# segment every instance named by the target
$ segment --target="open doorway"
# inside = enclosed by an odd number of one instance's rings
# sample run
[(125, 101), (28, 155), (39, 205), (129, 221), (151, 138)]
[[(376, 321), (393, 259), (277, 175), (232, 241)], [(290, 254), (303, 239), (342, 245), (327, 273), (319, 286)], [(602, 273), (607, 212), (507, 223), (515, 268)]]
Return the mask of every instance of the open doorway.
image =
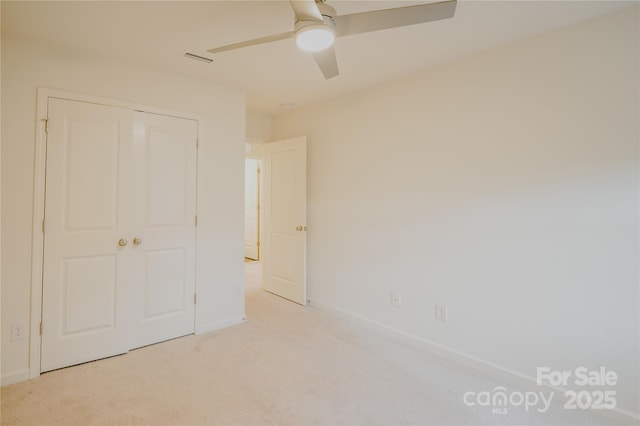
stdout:
[[(245, 228), (247, 233), (246, 256), (250, 259), (257, 258), (262, 265), (261, 286), (264, 290), (303, 305), (307, 304), (306, 289), (306, 175), (307, 141), (305, 136), (293, 138), (259, 145), (247, 144), (246, 167), (247, 178)], [(256, 235), (258, 236), (257, 247), (251, 247)], [(259, 195), (257, 203), (253, 194)], [(263, 172), (258, 168), (261, 164), (264, 168)], [(258, 208), (251, 211), (254, 205)], [(253, 187), (254, 181), (258, 188)], [(257, 158), (261, 161), (251, 161)], [(255, 226), (256, 220), (259, 226)]]
[(254, 158), (245, 158), (245, 206), (244, 213), (245, 226), (244, 239), (244, 253), (245, 261), (256, 261), (260, 260), (260, 229), (261, 225), (260, 214), (260, 190), (261, 160)]
[(244, 238), (244, 257), (246, 262), (257, 261), (261, 260), (262, 214), (261, 207), (263, 194), (262, 191), (261, 173), (263, 158), (263, 143), (246, 142), (245, 147), (245, 190), (244, 221), (245, 225)]
[(261, 249), (262, 217), (261, 205), (262, 203), (262, 187), (261, 176), (263, 149), (262, 143), (246, 143), (245, 166), (245, 198), (244, 221), (245, 225), (244, 240), (245, 284), (245, 292), (257, 290), (262, 288), (262, 256)]

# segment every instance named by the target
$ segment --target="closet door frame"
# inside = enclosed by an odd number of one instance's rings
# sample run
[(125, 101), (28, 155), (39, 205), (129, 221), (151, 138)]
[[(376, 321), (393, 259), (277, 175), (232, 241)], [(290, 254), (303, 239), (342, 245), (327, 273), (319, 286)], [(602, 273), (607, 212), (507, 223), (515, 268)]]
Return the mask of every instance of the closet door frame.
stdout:
[[(198, 122), (197, 136), (200, 140), (200, 116), (195, 114), (104, 98), (44, 87), (38, 87), (37, 91), (34, 178), (33, 218), (32, 231), (31, 288), (31, 308), (29, 336), (29, 378), (33, 379), (39, 376), (41, 372), (41, 335), (43, 280), (45, 199), (46, 155), (48, 99), (55, 98), (126, 108), (132, 111), (137, 111), (188, 119)], [(198, 251), (198, 241), (196, 232), (195, 250)], [(196, 276), (195, 288), (197, 293), (198, 284)], [(198, 181), (196, 170), (196, 194)], [(196, 305), (195, 319), (198, 318)], [(196, 215), (197, 213), (197, 195), (196, 197)]]

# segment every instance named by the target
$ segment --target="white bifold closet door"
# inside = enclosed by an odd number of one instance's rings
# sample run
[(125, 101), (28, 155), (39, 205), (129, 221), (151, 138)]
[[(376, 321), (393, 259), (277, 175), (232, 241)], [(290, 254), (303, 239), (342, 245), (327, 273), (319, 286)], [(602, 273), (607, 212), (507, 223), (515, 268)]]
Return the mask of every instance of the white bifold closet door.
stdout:
[(132, 287), (131, 332), (130, 349), (193, 333), (194, 327), (196, 208), (196, 153), (197, 125), (195, 121), (139, 112), (134, 112), (133, 164), (134, 172), (133, 226), (136, 231), (131, 254), (135, 256), (136, 274)]
[(48, 108), (49, 128), (47, 139), (47, 152), (44, 249), (41, 371), (46, 371), (128, 351), (128, 293), (134, 273), (133, 258), (128, 255), (129, 247), (118, 246), (119, 238), (127, 238), (133, 230), (130, 216), (132, 195), (132, 114), (127, 109), (49, 98)]
[(197, 123), (191, 120), (134, 112), (129, 109), (61, 99), (49, 98), (48, 119), (44, 241), (41, 372), (47, 371), (126, 352), (130, 349), (194, 332), (195, 235), (196, 143)]

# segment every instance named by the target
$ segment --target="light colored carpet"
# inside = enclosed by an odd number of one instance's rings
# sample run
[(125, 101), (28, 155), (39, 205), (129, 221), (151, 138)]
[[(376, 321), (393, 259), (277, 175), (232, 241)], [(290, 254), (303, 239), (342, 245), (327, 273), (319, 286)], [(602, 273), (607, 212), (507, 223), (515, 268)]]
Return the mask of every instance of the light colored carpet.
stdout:
[(511, 409), (508, 415), (492, 414), (490, 407), (468, 407), (461, 401), (465, 392), (487, 390), (503, 385), (512, 391), (522, 385), (509, 378), (482, 372), (430, 353), (412, 341), (342, 315), (310, 306), (302, 307), (260, 290), (260, 262), (246, 263), (248, 323), (206, 334), (182, 338), (136, 350), (124, 355), (44, 374), (41, 378), (1, 388), (1, 424), (146, 424), (150, 425), (181, 424), (269, 425), (282, 424), (428, 424), (437, 425), (487, 424), (600, 424), (608, 421), (592, 412), (567, 411), (558, 403), (547, 413), (525, 412), (521, 409)]

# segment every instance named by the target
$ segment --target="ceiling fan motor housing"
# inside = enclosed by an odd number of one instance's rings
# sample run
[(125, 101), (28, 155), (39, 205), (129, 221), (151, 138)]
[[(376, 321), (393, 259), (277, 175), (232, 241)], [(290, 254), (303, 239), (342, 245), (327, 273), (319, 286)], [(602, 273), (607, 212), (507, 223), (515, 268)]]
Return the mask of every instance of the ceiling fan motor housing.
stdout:
[(317, 2), (316, 4), (322, 16), (323, 22), (321, 23), (317, 21), (311, 20), (296, 20), (294, 27), (294, 31), (297, 33), (304, 28), (311, 26), (320, 27), (328, 27), (331, 31), (335, 33), (335, 23), (333, 17), (336, 16), (336, 12), (333, 7), (329, 6), (322, 2)]
[(323, 17), (323, 19), (328, 18), (332, 20), (336, 15), (336, 10), (332, 7), (328, 5), (323, 1), (317, 1), (316, 4), (320, 12)]

